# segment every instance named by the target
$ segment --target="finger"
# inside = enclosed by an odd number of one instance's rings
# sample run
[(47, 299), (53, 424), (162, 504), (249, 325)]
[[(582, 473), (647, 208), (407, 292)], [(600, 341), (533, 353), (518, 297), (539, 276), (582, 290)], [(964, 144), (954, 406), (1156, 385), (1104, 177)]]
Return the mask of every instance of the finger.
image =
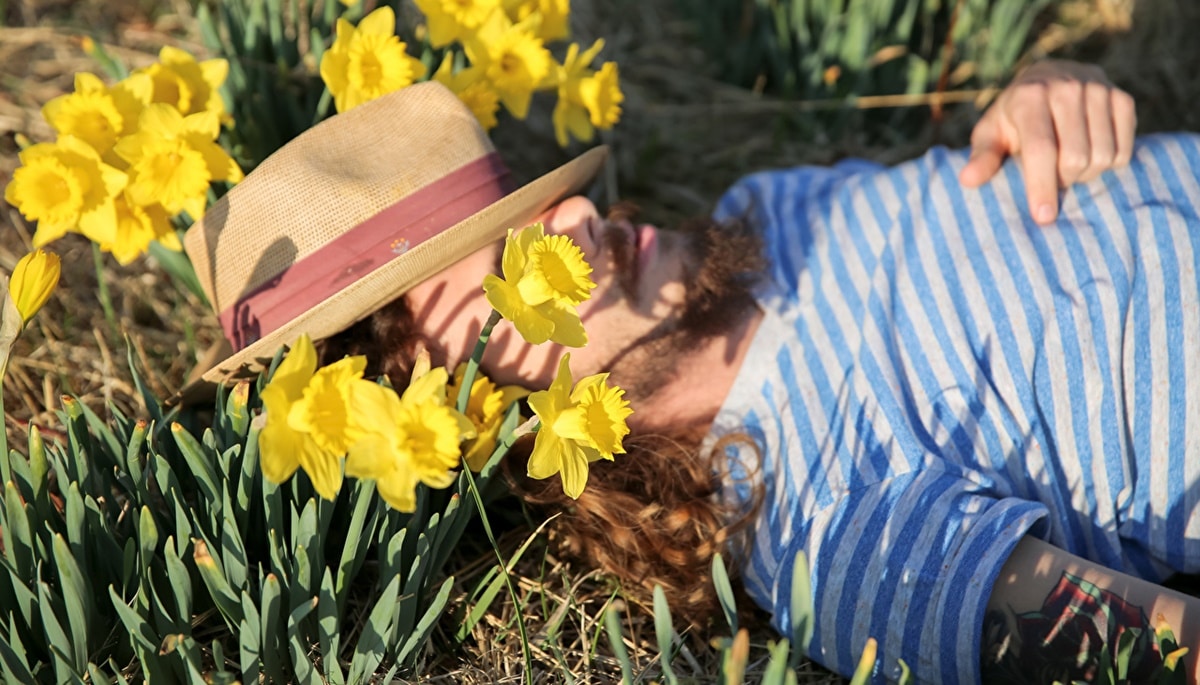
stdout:
[(1084, 85), (1086, 105), (1087, 132), (1090, 146), (1090, 156), (1089, 163), (1077, 180), (1081, 182), (1089, 182), (1112, 167), (1116, 154), (1115, 130), (1111, 105), (1112, 101), (1110, 87), (1103, 83), (1091, 82)]
[(1000, 169), (1004, 160), (1007, 155), (998, 147), (985, 147), (973, 148), (970, 158), (961, 171), (959, 177), (960, 182), (964, 187), (975, 188), (985, 183), (993, 177)]
[(1134, 144), (1137, 120), (1135, 102), (1129, 94), (1114, 88), (1110, 93), (1115, 146), (1114, 166), (1119, 167), (1128, 164), (1132, 156)]
[(971, 154), (970, 158), (959, 174), (959, 181), (965, 187), (972, 188), (977, 187), (988, 181), (999, 169), (1007, 153), (1005, 146), (1000, 142), (999, 108), (993, 107), (980, 120), (973, 129), (971, 137)]
[(1057, 170), (1058, 184), (1062, 187), (1066, 187), (1077, 181), (1089, 167), (1091, 156), (1086, 107), (1083, 84), (1075, 82), (1060, 82), (1052, 85), (1049, 90), (1049, 105), (1058, 142)]
[(1014, 98), (1011, 110), (1011, 118), (1016, 134), (1030, 212), (1037, 223), (1045, 224), (1053, 221), (1057, 214), (1058, 191), (1058, 140), (1045, 93), (1029, 89), (1029, 94)]

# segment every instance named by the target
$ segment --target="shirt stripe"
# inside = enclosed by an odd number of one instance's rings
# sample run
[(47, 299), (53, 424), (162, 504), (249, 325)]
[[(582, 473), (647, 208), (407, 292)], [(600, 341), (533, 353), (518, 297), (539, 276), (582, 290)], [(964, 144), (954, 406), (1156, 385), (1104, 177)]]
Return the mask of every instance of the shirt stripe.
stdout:
[[(848, 676), (869, 637), (880, 642), (876, 683), (893, 680), (902, 657), (921, 682), (970, 683), (979, 681), (980, 631), (992, 583), (1019, 538), (1030, 533), (1110, 567), (1157, 581), (1172, 571), (1200, 572), (1200, 430), (1191, 428), (1200, 412), (1200, 352), (1200, 136), (1174, 135), (1139, 139), (1131, 165), (1065, 191), (1057, 224), (1043, 228), (1030, 221), (1019, 169), (1012, 162), (980, 190), (965, 190), (956, 181), (967, 155), (939, 148), (891, 169), (860, 161), (755, 174), (736, 184), (718, 203), (716, 219), (743, 218), (761, 229), (770, 266), (757, 294), (765, 315), (712, 433), (746, 432), (759, 442), (765, 498), (750, 536), (752, 551), (742, 563), (748, 592), (770, 612), (781, 632), (789, 625), (791, 568), (796, 551), (806, 553), (813, 576), (815, 630), (809, 653), (818, 662)], [(747, 497), (745, 486), (731, 489), (727, 497)]]

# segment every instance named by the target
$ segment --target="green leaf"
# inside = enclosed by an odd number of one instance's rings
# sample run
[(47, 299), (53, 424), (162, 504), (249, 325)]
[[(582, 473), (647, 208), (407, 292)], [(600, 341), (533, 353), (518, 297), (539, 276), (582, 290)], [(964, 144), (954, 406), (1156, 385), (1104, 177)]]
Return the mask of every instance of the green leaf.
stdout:
[(192, 584), (190, 575), (176, 548), (172, 543), (173, 538), (169, 538), (164, 548), (164, 556), (167, 573), (173, 592), (174, 606), (174, 618), (189, 621), (192, 616)]
[(282, 615), (281, 587), (277, 577), (273, 574), (267, 574), (263, 581), (260, 604), (261, 610), (262, 645), (263, 649), (262, 654), (263, 670), (268, 679), (277, 682), (288, 682), (281, 657), (284, 653)]
[(248, 562), (242, 535), (235, 517), (228, 489), (223, 482), (222, 487), (223, 505), (221, 509), (223, 524), (221, 528), (221, 557), (227, 581), (232, 587), (241, 588), (246, 586)]
[(124, 467), (135, 484), (141, 487), (144, 478), (143, 459), (143, 453), (149, 425), (145, 420), (139, 420), (135, 425), (129, 441), (124, 453)]
[(217, 485), (218, 478), (213, 465), (215, 460), (212, 454), (207, 450), (179, 423), (171, 423), (171, 431), (176, 443), (188, 465), (189, 469), (201, 487), (203, 497), (212, 502), (221, 501), (221, 492)]
[(35, 683), (36, 680), (30, 671), (25, 658), (23, 648), (15, 648), (4, 638), (0, 636), (0, 671), (4, 676), (4, 682), (13, 684), (24, 683)]
[[(486, 613), (500, 590), (505, 587), (506, 581), (504, 574), (499, 572), (499, 567), (493, 567), (479, 586), (486, 588), (472, 599), (475, 603), (456, 631), (455, 639), (461, 643), (471, 633), (478, 622)], [(531, 533), (512, 555), (504, 568), (513, 569), (531, 545), (541, 534), (545, 527), (550, 524), (554, 516), (542, 522), (536, 530)]]
[(139, 543), (142, 574), (147, 576), (151, 564), (157, 555), (157, 550), (159, 539), (159, 532), (153, 515), (148, 506), (143, 506), (140, 511), (139, 520), (139, 533), (138, 537)]
[(67, 543), (61, 535), (55, 535), (53, 539), (53, 553), (59, 581), (59, 586), (71, 633), (71, 643), (72, 651), (67, 652), (73, 659), (73, 664), (77, 673), (83, 673), (88, 660), (90, 625), (96, 610), (92, 603), (91, 590), (80, 567), (73, 556)]
[(71, 483), (66, 490), (64, 501), (64, 518), (65, 530), (72, 554), (85, 568), (88, 564), (87, 550), (89, 541), (86, 537), (85, 519), (87, 508), (76, 483)]
[(877, 663), (876, 658), (876, 643), (873, 638), (869, 638), (850, 681), (850, 685), (866, 685), (869, 681)]
[(619, 612), (614, 608), (610, 606), (605, 610), (605, 625), (611, 648), (619, 663), (622, 675), (622, 683), (629, 685), (633, 684), (633, 669), (628, 652), (625, 646), (621, 629)]
[(201, 577), (218, 609), (224, 617), (229, 627), (239, 626), (245, 617), (238, 596), (228, 582), (219, 558), (210, 554), (208, 542), (199, 538), (193, 538), (193, 558)]
[[(60, 598), (56, 597), (48, 584), (42, 580), (36, 583), (38, 594), (38, 606), (47, 648), (58, 650), (68, 667), (73, 667), (77, 664), (70, 660), (75, 653), (72, 637), (68, 635), (62, 624), (56, 611), (56, 607), (61, 604)], [(78, 663), (78, 668), (83, 668), (86, 663), (86, 657), (83, 663)], [(86, 643), (83, 648), (86, 652)], [(56, 667), (56, 673), (60, 670)]]
[(47, 509), (49, 464), (47, 459), (45, 444), (36, 425), (31, 424), (28, 437), (30, 479), (34, 498), (40, 512), (44, 512), (43, 519), (48, 513)]
[[(14, 571), (6, 566), (9, 581), (15, 599), (14, 603), (19, 610), (19, 616), (32, 633), (39, 619), (37, 611), (38, 601), (36, 593), (20, 579), (14, 575)], [(16, 637), (20, 634), (14, 630), (9, 632), (11, 637)], [(10, 613), (10, 622), (17, 617)]]
[(294, 675), (292, 682), (308, 685), (325, 685), (325, 681), (321, 677), (308, 655), (310, 647), (307, 637), (300, 629), (301, 624), (317, 605), (318, 599), (314, 597), (309, 600), (298, 604), (291, 612), (288, 619), (288, 643)]
[(351, 683), (364, 682), (382, 662), (393, 626), (392, 618), (402, 579), (398, 576), (393, 576), (375, 604), (363, 626), (363, 630), (356, 644), (347, 679)]
[(722, 669), (723, 681), (729, 685), (739, 685), (744, 682), (744, 677), (748, 663), (750, 646), (748, 629), (743, 628), (736, 632), (734, 637), (722, 651)]
[(248, 591), (243, 591), (241, 595), (241, 611), (243, 619), (240, 623), (237, 633), (239, 644), (239, 668), (242, 673), (243, 680), (248, 683), (257, 683), (262, 665), (263, 642), (262, 637), (262, 625), (257, 607), (254, 603)]
[(312, 567), (319, 563), (323, 556), (322, 549), (323, 531), (318, 528), (318, 499), (314, 498), (309, 500), (303, 510), (297, 523), (293, 528), (292, 547), (296, 550), (295, 555), (296, 562), (294, 582), (304, 596), (311, 597), (318, 593), (317, 578), (313, 576)]
[(340, 615), (331, 572), (327, 566), (323, 574), (317, 608), (318, 643), (326, 677), (332, 685), (345, 685), (345, 678), (338, 660), (341, 633), (339, 627)]
[[(127, 360), (131, 376), (136, 388), (141, 396), (148, 412), (156, 426), (162, 426), (168, 415), (163, 412), (161, 402), (151, 389), (145, 384), (140, 370), (142, 366), (136, 352), (136, 346), (132, 344), (127, 334), (126, 337)], [(119, 454), (119, 446), (113, 445), (113, 454)], [(173, 409), (171, 415), (175, 414)]]
[(735, 595), (724, 562), (723, 557), (720, 553), (716, 553), (713, 558), (712, 567), (712, 576), (718, 601), (732, 633), (736, 634), (738, 630), (738, 622)]
[(671, 665), (674, 654), (675, 633), (668, 603), (661, 586), (656, 583), (653, 594), (655, 631), (660, 655), (660, 663), (665, 680), (672, 685), (677, 685), (678, 679)]
[(373, 481), (356, 480), (350, 495), (350, 501), (354, 507), (346, 532), (346, 538), (337, 568), (336, 593), (339, 615), (344, 612), (350, 585), (357, 576), (364, 562), (377, 528), (380, 512), (378, 504), (374, 496), (375, 488)]
[(259, 430), (252, 428), (249, 432), (243, 446), (240, 476), (236, 482), (237, 486), (235, 496), (239, 526), (243, 530), (249, 531), (249, 513), (252, 507), (252, 503), (256, 501), (259, 489), (257, 485), (260, 478), (258, 443)]
[(425, 642), (437, 621), (441, 616), (452, 590), (454, 577), (450, 576), (445, 580), (418, 623), (405, 640), (396, 658), (397, 664), (407, 664), (406, 659), (419, 653), (417, 648)]
[(792, 639), (796, 645), (791, 666), (796, 667), (800, 655), (806, 654), (813, 635), (815, 620), (811, 584), (811, 577), (806, 555), (803, 550), (798, 550), (793, 561), (790, 605), (791, 631)]
[(33, 532), (30, 524), (28, 506), (22, 502), (14, 484), (10, 481), (4, 485), (5, 496), (4, 500), (5, 517), (3, 535), (5, 555), (21, 582), (28, 582), (34, 578), (34, 553)]
[(769, 660), (760, 682), (764, 685), (784, 685), (789, 669), (788, 663), (790, 648), (790, 644), (787, 637), (769, 645)]

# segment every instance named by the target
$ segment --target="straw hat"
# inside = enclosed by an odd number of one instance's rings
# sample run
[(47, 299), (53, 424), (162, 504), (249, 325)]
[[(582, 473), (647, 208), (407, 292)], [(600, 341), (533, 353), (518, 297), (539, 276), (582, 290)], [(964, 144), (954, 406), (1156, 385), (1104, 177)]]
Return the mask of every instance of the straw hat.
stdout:
[[(202, 376), (206, 386), (262, 369), (279, 347), (306, 333), (316, 341), (343, 330), (461, 258), (504, 236), (509, 227), (520, 227), (564, 197), (579, 191), (597, 174), (608, 150), (600, 146), (517, 190), (511, 190), (508, 173), (487, 136), (468, 109), (450, 91), (434, 81), (400, 90), (317, 124), (275, 152), (210, 209), (185, 235), (184, 244), (203, 289), (221, 322), (230, 347)], [(195, 397), (199, 389), (190, 385), (182, 394)]]

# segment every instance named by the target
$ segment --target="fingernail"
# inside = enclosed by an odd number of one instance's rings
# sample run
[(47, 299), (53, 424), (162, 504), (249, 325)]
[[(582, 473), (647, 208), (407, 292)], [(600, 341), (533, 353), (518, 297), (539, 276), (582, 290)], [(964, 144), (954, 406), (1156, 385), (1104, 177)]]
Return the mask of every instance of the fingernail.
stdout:
[(1048, 204), (1042, 204), (1037, 209), (1035, 217), (1038, 222), (1043, 224), (1048, 223), (1054, 220), (1056, 213), (1055, 206)]

